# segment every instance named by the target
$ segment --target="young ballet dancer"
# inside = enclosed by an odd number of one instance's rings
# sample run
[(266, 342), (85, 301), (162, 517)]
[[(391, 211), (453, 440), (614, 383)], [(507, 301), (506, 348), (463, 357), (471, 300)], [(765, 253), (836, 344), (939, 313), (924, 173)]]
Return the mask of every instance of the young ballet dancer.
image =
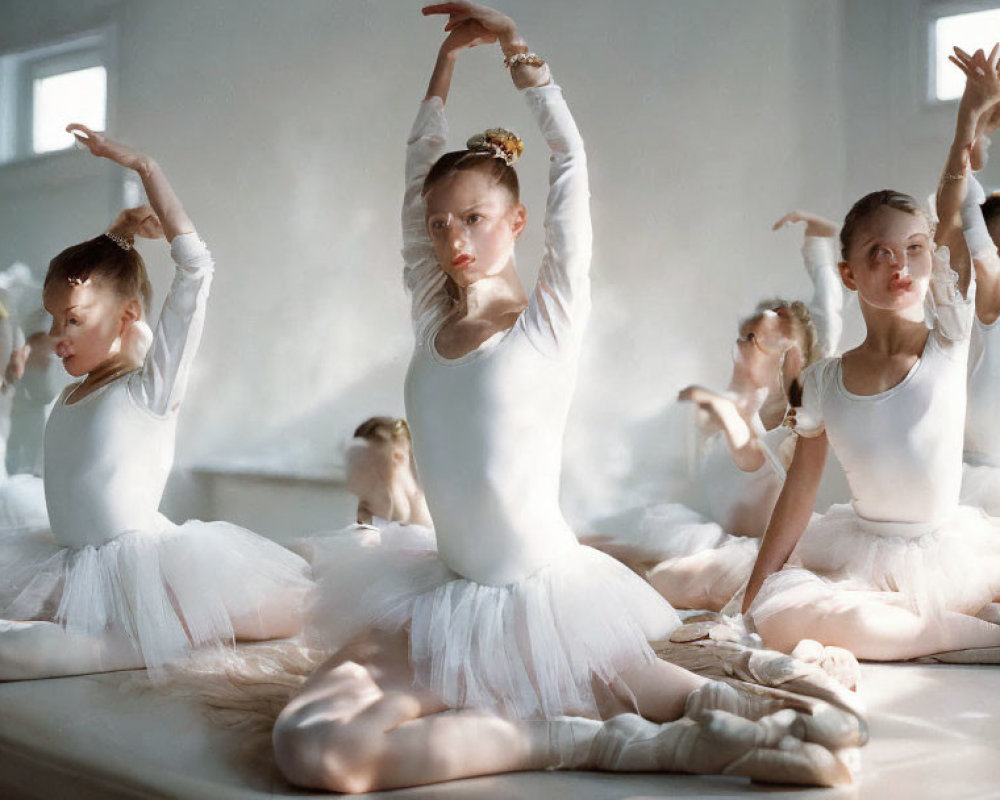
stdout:
[[(961, 206), (966, 192), (968, 159), (980, 119), (1000, 101), (999, 45), (988, 57), (980, 50), (973, 57), (956, 50), (956, 60), (968, 77), (959, 109), (956, 131), (938, 193), (937, 250), (926, 218), (912, 198), (889, 190), (871, 193), (854, 204), (841, 230), (841, 276), (847, 288), (856, 291), (868, 332), (863, 344), (841, 356), (819, 362), (804, 373), (802, 401), (793, 418), (798, 440), (792, 464), (747, 588), (743, 606), (767, 645), (789, 652), (804, 637), (847, 648), (860, 658), (879, 660), (905, 659), (943, 651), (1000, 645), (1000, 626), (973, 617), (1000, 592), (1000, 533), (997, 522), (978, 509), (959, 505), (969, 339), (974, 316), (976, 285), (962, 236)], [(851, 487), (852, 504), (834, 507), (810, 523), (828, 440), (843, 465)], [(925, 301), (929, 297), (934, 329), (925, 325)]]
[[(315, 572), (322, 580), (318, 622), (342, 628), (332, 640), (343, 645), (284, 710), (273, 729), (278, 766), (293, 784), (350, 793), (394, 789), (499, 772), (538, 769), (655, 770), (740, 774), (776, 782), (835, 784), (850, 779), (844, 765), (827, 748), (859, 743), (861, 733), (853, 722), (835, 731), (789, 709), (767, 716), (776, 706), (656, 659), (646, 640), (665, 636), (679, 623), (673, 610), (647, 584), (612, 558), (577, 543), (558, 507), (560, 446), (576, 373), (581, 337), (590, 306), (589, 268), (592, 253), (585, 149), (559, 88), (541, 57), (529, 52), (511, 19), (483, 6), (449, 2), (424, 8), (424, 14), (448, 14), (448, 31), (408, 141), (403, 223), (405, 280), (411, 294), (416, 341), (404, 392), (414, 452), (435, 525), (436, 541), (430, 530), (405, 525), (385, 530), (377, 546), (367, 547), (352, 537), (330, 537), (317, 547)], [(512, 263), (513, 247), (527, 220), (511, 166), (521, 142), (509, 132), (495, 129), (473, 138), (467, 149), (447, 153), (444, 110), (456, 58), (464, 48), (499, 41), (516, 86), (520, 89), (550, 149), (546, 250), (535, 291), (528, 297)], [(336, 641), (346, 623), (352, 638)]]
[[(1000, 426), (996, 409), (997, 390), (1000, 386), (1000, 266), (996, 242), (1000, 240), (1000, 197), (987, 198), (974, 173), (969, 175), (969, 190), (962, 208), (962, 223), (976, 276), (976, 313), (971, 337), (968, 378), (968, 401), (965, 432), (961, 503), (979, 507), (994, 516), (1000, 516)], [(970, 163), (972, 170), (980, 170), (986, 165), (990, 134), (1000, 127), (1000, 106), (983, 115), (977, 139), (971, 150)]]
[(49, 333), (52, 324), (51, 317), (42, 308), (38, 308), (24, 319), (21, 325), (25, 338), (25, 345), (17, 353), (16, 377), (12, 378), (14, 390), (10, 414), (10, 433), (7, 444), (6, 461), (7, 470), (10, 475), (42, 475), (44, 430), (48, 410), (67, 382), (68, 376), (54, 352), (54, 342)]
[(693, 385), (681, 391), (678, 399), (698, 404), (700, 428), (708, 436), (700, 448), (697, 493), (690, 503), (667, 503), (647, 508), (629, 530), (597, 538), (594, 543), (637, 569), (674, 607), (719, 610), (744, 586), (756, 558), (758, 546), (784, 481), (794, 438), (782, 423), (790, 394), (798, 393), (798, 377), (803, 367), (832, 354), (840, 342), (843, 294), (836, 270), (832, 238), (837, 232), (836, 224), (810, 212), (792, 211), (773, 225), (774, 231), (795, 223), (805, 222), (804, 261), (815, 288), (810, 304), (777, 299), (761, 301), (753, 315), (741, 322), (733, 354), (732, 378), (725, 393)]
[[(274, 543), (224, 522), (173, 524), (157, 511), (172, 463), (178, 413), (202, 330), (214, 262), (157, 162), (76, 123), (67, 127), (94, 156), (107, 158), (139, 173), (153, 209), (133, 216), (129, 231), (119, 228), (66, 249), (51, 261), (44, 285), (44, 306), (51, 315), (55, 350), (69, 374), (79, 379), (64, 390), (49, 418), (45, 434), (44, 484), (51, 530), (0, 532), (0, 679), (36, 678), (143, 667), (157, 669), (201, 646), (241, 639), (262, 639), (292, 635), (300, 629), (302, 601), (309, 586), (305, 561)], [(177, 269), (151, 341), (144, 322), (151, 289), (144, 264), (133, 243), (134, 234), (157, 236), (163, 230)]]
[(417, 477), (409, 427), (404, 419), (388, 417), (371, 417), (360, 424), (354, 432), (354, 440), (347, 452), (347, 488), (358, 497), (357, 523), (366, 525), (392, 523), (432, 526), (424, 494)]

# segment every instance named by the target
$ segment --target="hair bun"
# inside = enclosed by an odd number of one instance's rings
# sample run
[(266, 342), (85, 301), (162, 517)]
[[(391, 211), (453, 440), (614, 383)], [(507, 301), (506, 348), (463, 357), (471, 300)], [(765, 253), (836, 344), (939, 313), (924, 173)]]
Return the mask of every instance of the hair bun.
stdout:
[(523, 153), (524, 147), (522, 140), (514, 133), (504, 128), (491, 128), (470, 138), (467, 142), (467, 147), (470, 151), (487, 155), (503, 160), (508, 166), (512, 166)]

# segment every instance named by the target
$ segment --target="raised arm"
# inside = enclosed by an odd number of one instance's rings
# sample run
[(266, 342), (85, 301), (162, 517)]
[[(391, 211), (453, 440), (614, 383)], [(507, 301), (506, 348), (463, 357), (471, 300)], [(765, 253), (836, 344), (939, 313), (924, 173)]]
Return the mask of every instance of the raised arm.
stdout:
[(93, 155), (106, 158), (136, 172), (140, 177), (150, 204), (162, 226), (163, 232), (168, 242), (185, 233), (193, 233), (195, 229), (159, 164), (153, 159), (106, 137), (102, 132), (96, 132), (81, 124), (71, 124), (66, 127)]
[(949, 150), (937, 194), (937, 208), (939, 221), (935, 236), (936, 244), (950, 247), (952, 268), (958, 273), (958, 287), (962, 295), (966, 294), (972, 278), (969, 253), (963, 238), (962, 208), (969, 189), (968, 178), (973, 148), (988, 118), (988, 113), (1000, 100), (1000, 45), (995, 45), (988, 56), (980, 49), (970, 56), (958, 47), (950, 60), (966, 74), (966, 86), (959, 104), (954, 138)]
[(802, 222), (806, 223), (802, 251), (804, 263), (813, 283), (814, 293), (809, 305), (810, 314), (817, 331), (820, 355), (824, 358), (834, 355), (839, 348), (843, 327), (843, 289), (837, 268), (835, 237), (838, 231), (837, 223), (807, 211), (797, 210), (787, 214), (776, 222), (772, 229), (776, 231), (793, 224)]
[(439, 266), (426, 228), (424, 199), (422, 193), (425, 178), (431, 167), (446, 150), (448, 129), (444, 111), (457, 57), (463, 50), (496, 41), (496, 36), (473, 21), (454, 26), (440, 47), (424, 99), (421, 104), (407, 140), (404, 198), (401, 217), (403, 238), (404, 282), (411, 297), (411, 314), (418, 342), (449, 311), (450, 301), (445, 290), (445, 275)]
[(512, 19), (484, 6), (463, 2), (452, 2), (425, 7), (424, 14), (448, 14), (447, 30), (457, 30), (460, 26), (474, 22), (495, 35), (509, 67), (514, 85), (523, 92), (531, 112), (550, 150), (549, 190), (545, 221), (545, 251), (536, 286), (524, 319), (528, 334), (537, 348), (548, 355), (557, 356), (572, 349), (580, 340), (590, 309), (590, 268), (592, 245), (587, 164), (583, 141), (559, 87), (552, 82), (548, 64), (530, 51)]
[[(185, 391), (190, 367), (201, 339), (208, 296), (214, 270), (214, 262), (205, 244), (200, 239), (160, 166), (151, 158), (82, 125), (73, 124), (66, 127), (93, 155), (107, 158), (137, 172), (141, 177), (156, 221), (150, 219), (144, 208), (129, 210), (136, 213), (129, 221), (138, 235), (155, 235), (157, 222), (171, 246), (171, 256), (176, 266), (174, 280), (163, 306), (139, 379), (130, 384), (135, 399), (155, 414), (162, 416), (177, 409)], [(120, 224), (125, 217), (120, 214), (114, 225)]]

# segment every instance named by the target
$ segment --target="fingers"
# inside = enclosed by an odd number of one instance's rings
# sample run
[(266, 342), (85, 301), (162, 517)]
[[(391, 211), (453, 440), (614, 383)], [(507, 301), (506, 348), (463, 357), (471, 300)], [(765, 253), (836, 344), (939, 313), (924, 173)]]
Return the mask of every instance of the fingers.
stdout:
[(800, 211), (793, 211), (786, 214), (773, 224), (772, 231), (777, 231), (790, 224), (801, 221)]
[(432, 4), (422, 8), (422, 14), (428, 16), (438, 14), (449, 14), (461, 12), (469, 10), (467, 4), (458, 2), (447, 2), (445, 3)]
[(81, 134), (82, 134), (87, 138), (91, 138), (95, 136), (95, 132), (85, 125), (78, 123), (72, 123), (67, 125), (65, 129), (66, 131), (74, 134), (78, 139), (82, 139)]
[(987, 59), (987, 63), (988, 63), (992, 71), (996, 72), (997, 65), (997, 61), (998, 51), (1000, 51), (1000, 43), (995, 43)]

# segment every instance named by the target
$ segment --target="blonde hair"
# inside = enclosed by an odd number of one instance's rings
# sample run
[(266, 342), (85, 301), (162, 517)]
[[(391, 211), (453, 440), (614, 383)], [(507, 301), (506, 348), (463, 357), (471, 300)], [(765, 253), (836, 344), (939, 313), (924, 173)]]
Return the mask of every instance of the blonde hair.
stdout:
[(761, 300), (757, 305), (755, 311), (757, 316), (769, 310), (777, 313), (782, 321), (782, 333), (785, 338), (798, 344), (804, 360), (804, 366), (808, 366), (818, 360), (821, 354), (819, 348), (818, 333), (807, 304), (801, 301), (788, 301), (781, 298)]

